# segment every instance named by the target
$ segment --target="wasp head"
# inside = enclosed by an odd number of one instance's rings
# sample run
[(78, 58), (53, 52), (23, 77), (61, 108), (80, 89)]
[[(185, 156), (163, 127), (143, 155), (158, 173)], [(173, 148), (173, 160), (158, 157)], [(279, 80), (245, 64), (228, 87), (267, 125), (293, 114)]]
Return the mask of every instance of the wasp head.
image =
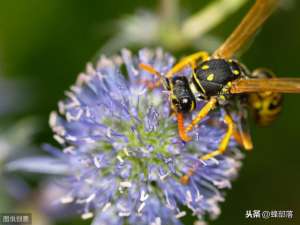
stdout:
[(169, 84), (171, 95), (171, 108), (177, 112), (187, 113), (193, 111), (196, 105), (196, 102), (194, 94), (193, 94), (189, 85), (189, 82), (187, 78), (183, 76), (173, 77), (169, 82), (170, 86)]

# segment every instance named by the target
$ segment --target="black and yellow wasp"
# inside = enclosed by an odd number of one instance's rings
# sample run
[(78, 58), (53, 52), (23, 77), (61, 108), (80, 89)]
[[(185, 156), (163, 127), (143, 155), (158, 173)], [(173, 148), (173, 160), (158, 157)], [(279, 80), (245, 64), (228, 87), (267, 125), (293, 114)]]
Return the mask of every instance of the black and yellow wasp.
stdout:
[[(300, 79), (294, 78), (276, 78), (272, 72), (265, 69), (257, 69), (251, 72), (242, 64), (233, 58), (234, 54), (242, 48), (256, 32), (271, 14), (278, 4), (277, 0), (257, 0), (238, 26), (222, 45), (211, 55), (206, 52), (201, 51), (186, 57), (181, 60), (169, 71), (163, 76), (150, 66), (145, 64), (140, 64), (141, 68), (150, 73), (156, 75), (160, 78), (156, 85), (162, 84), (170, 93), (170, 101), (171, 107), (176, 114), (178, 125), (178, 130), (180, 138), (186, 142), (191, 140), (188, 134), (209, 112), (217, 107), (223, 107), (227, 113), (227, 109), (237, 98), (240, 103), (247, 105), (253, 111), (257, 122), (262, 125), (267, 125), (275, 119), (281, 110), (282, 98), (282, 93), (300, 93)], [(226, 149), (232, 136), (247, 150), (254, 148), (249, 134), (242, 126), (235, 124), (233, 119), (228, 112), (224, 117), (224, 121), (227, 125), (227, 130), (220, 143), (217, 149), (198, 158), (204, 161), (223, 153)], [(184, 123), (184, 115), (195, 110), (198, 100), (207, 102), (187, 127)], [(197, 168), (195, 165), (186, 174), (181, 177), (181, 184), (187, 184)], [(184, 76), (180, 76), (180, 71), (187, 67), (192, 67), (192, 72), (190, 78)]]

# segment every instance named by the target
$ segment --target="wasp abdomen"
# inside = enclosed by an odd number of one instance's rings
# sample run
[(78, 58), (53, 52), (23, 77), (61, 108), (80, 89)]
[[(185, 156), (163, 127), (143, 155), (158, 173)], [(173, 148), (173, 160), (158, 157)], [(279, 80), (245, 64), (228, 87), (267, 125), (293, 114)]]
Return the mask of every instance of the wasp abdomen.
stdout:
[[(277, 118), (281, 111), (282, 107), (283, 97), (281, 93), (269, 92), (268, 90), (267, 92), (263, 92), (253, 93), (249, 94), (248, 99), (249, 97), (249, 104), (251, 108), (257, 123), (258, 124), (262, 126), (266, 126), (270, 124)], [(269, 70), (260, 68), (253, 71), (253, 72), (250, 77), (257, 78), (271, 78), (275, 77), (275, 74)]]

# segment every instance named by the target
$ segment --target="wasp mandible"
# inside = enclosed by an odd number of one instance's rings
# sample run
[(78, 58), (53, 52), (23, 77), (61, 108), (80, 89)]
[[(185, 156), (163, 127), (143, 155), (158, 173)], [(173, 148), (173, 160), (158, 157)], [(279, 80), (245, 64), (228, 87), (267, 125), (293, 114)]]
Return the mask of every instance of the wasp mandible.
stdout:
[[(219, 48), (210, 56), (207, 52), (201, 51), (186, 57), (181, 60), (169, 71), (163, 76), (154, 69), (148, 65), (140, 64), (141, 68), (161, 78), (155, 85), (163, 85), (170, 93), (170, 103), (171, 107), (176, 114), (178, 125), (178, 132), (181, 139), (187, 142), (191, 140), (188, 134), (201, 120), (207, 116), (209, 112), (217, 107), (222, 107), (225, 112), (224, 121), (227, 125), (227, 130), (220, 143), (217, 149), (198, 158), (204, 161), (223, 153), (227, 148), (231, 137), (233, 137), (247, 150), (253, 149), (253, 145), (249, 134), (243, 126), (236, 125), (228, 112), (228, 107), (234, 100), (238, 99), (242, 103), (246, 101), (246, 105), (253, 111), (257, 122), (262, 125), (268, 125), (276, 118), (281, 110), (282, 98), (282, 93), (300, 93), (300, 78), (276, 78), (272, 72), (266, 69), (257, 69), (251, 72), (241, 63), (232, 57), (238, 52), (251, 38), (272, 13), (278, 4), (278, 0), (257, 0), (237, 27)], [(184, 114), (194, 111), (198, 100), (207, 102), (187, 127), (184, 124)], [(181, 177), (181, 183), (187, 184), (197, 168), (196, 166), (189, 169), (187, 173)], [(189, 80), (186, 76), (177, 76), (185, 67), (190, 67), (192, 70)]]

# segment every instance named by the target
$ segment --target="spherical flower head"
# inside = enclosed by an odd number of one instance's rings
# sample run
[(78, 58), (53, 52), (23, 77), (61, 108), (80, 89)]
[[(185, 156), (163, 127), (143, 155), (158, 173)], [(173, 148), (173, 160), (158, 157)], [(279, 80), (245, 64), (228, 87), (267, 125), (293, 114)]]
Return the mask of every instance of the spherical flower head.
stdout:
[[(180, 218), (191, 212), (200, 219), (206, 214), (214, 218), (220, 213), (218, 202), (223, 200), (222, 188), (230, 187), (230, 181), (235, 177), (240, 164), (240, 156), (235, 143), (231, 142), (229, 149), (225, 154), (204, 162), (199, 161), (199, 156), (217, 149), (219, 143), (226, 130), (221, 111), (213, 113), (190, 133), (193, 139), (190, 143), (184, 143), (178, 136), (176, 121), (170, 109), (168, 92), (160, 88), (150, 90), (145, 84), (158, 78), (140, 69), (138, 64), (143, 63), (151, 65), (163, 75), (171, 69), (175, 61), (173, 57), (159, 49), (153, 51), (144, 48), (134, 55), (127, 50), (123, 50), (120, 55), (110, 58), (102, 57), (94, 68), (90, 63), (85, 73), (79, 75), (75, 85), (66, 93), (67, 99), (59, 103), (59, 112), (53, 112), (50, 117), (50, 124), (55, 134), (54, 138), (63, 146), (63, 153), (59, 156), (68, 166), (68, 176), (64, 179), (63, 184), (68, 193), (61, 201), (65, 203), (74, 202), (82, 206), (82, 218), (94, 217), (93, 224), (107, 224), (111, 225), (130, 224), (152, 225), (169, 224), (181, 224)], [(187, 185), (180, 183), (180, 177), (186, 174), (190, 167), (197, 165), (197, 169)], [(196, 114), (197, 111), (186, 116), (187, 122)], [(202, 108), (199, 102), (198, 109)]]

